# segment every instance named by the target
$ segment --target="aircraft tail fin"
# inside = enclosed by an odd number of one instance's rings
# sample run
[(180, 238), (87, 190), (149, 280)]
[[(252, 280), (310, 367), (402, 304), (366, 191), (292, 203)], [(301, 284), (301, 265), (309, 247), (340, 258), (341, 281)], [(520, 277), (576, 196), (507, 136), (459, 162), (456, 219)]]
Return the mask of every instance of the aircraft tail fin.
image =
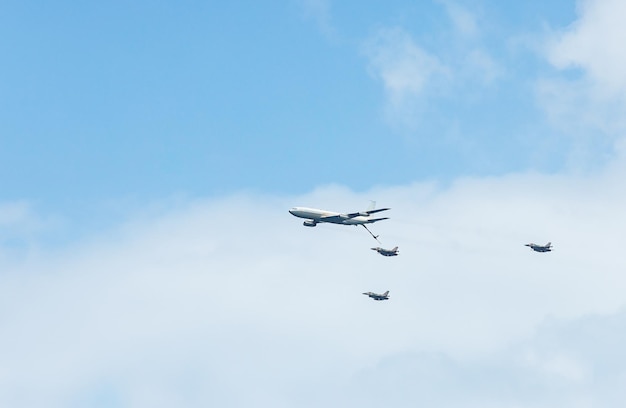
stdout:
[(393, 252), (397, 252), (398, 250), (398, 246), (394, 247), (392, 250)]
[(550, 243), (549, 241), (546, 245), (547, 248), (550, 248), (552, 245), (551, 241)]
[(376, 201), (370, 200), (370, 204), (366, 210), (366, 212), (368, 212), (375, 209), (376, 205)]
[(387, 291), (383, 293), (383, 297), (384, 295), (385, 297), (389, 295), (389, 291)]

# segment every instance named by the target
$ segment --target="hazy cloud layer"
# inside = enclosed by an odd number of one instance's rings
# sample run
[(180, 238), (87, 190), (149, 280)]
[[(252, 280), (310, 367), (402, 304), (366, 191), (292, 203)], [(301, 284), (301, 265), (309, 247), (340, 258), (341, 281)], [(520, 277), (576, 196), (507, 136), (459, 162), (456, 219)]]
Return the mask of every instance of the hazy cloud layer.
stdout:
[(359, 371), (343, 389), (350, 392), (337, 390), (337, 395), (324, 403), (356, 404), (375, 407), (384, 404), (406, 407), (419, 405), (449, 407), (611, 407), (620, 407), (626, 394), (623, 388), (626, 356), (619, 345), (626, 339), (626, 333), (623, 329), (626, 318), (624, 310), (609, 316), (592, 316), (571, 320), (548, 319), (540, 325), (535, 335), (505, 350), (484, 356), (480, 359), (455, 359), (443, 353), (431, 352), (405, 352), (384, 358), (372, 367)]
[[(65, 249), (4, 258), (0, 277), (1, 329), (0, 405), (15, 407), (105, 406), (110, 407), (177, 406), (316, 406), (316, 402), (373, 405), (385, 400), (404, 407), (426, 402), (443, 407), (467, 406), (465, 399), (479, 406), (585, 406), (581, 401), (603, 401), (605, 407), (623, 400), (614, 386), (624, 374), (617, 364), (609, 366), (609, 355), (622, 356), (621, 343), (606, 340), (624, 338), (623, 308), (626, 283), (621, 246), (626, 223), (622, 167), (616, 165), (594, 178), (522, 174), (490, 179), (465, 179), (445, 188), (432, 183), (383, 188), (357, 194), (335, 185), (298, 197), (242, 196), (183, 204), (178, 209), (123, 225), (115, 231)], [(294, 204), (349, 211), (364, 208), (372, 197), (390, 208), (390, 220), (372, 226), (386, 247), (400, 246), (401, 256), (387, 259), (368, 249), (377, 243), (361, 228), (324, 225), (308, 229), (286, 211)], [(537, 254), (522, 245), (528, 241), (550, 241), (556, 246), (553, 253)], [(391, 290), (389, 302), (373, 302), (360, 292)], [(567, 342), (580, 331), (587, 333), (586, 341)], [(596, 332), (603, 334), (600, 342), (593, 341)]]

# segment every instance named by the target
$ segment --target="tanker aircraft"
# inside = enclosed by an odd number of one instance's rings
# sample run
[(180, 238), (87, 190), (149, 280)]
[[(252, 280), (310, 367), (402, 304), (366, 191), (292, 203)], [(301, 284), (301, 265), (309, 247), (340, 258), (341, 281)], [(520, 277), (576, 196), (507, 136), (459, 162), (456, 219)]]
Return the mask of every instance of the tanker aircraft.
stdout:
[(314, 227), (319, 223), (329, 223), (345, 225), (362, 225), (376, 240), (378, 236), (374, 235), (364, 224), (370, 224), (379, 221), (389, 219), (389, 217), (374, 218), (371, 214), (389, 210), (389, 208), (374, 209), (376, 202), (372, 202), (370, 208), (364, 211), (349, 213), (340, 213), (319, 209), (304, 207), (293, 207), (288, 211), (294, 216), (305, 219), (302, 225), (309, 227)]

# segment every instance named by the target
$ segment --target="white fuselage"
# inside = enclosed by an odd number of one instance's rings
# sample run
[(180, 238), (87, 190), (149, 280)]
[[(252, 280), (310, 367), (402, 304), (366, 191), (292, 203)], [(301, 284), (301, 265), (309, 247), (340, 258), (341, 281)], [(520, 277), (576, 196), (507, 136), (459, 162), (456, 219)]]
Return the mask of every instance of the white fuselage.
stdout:
[(304, 207), (293, 207), (288, 212), (297, 217), (309, 220), (312, 220), (316, 223), (322, 223), (322, 222), (339, 224), (350, 225), (359, 225), (373, 222), (368, 214), (365, 216), (359, 215), (352, 217), (345, 214), (317, 209)]

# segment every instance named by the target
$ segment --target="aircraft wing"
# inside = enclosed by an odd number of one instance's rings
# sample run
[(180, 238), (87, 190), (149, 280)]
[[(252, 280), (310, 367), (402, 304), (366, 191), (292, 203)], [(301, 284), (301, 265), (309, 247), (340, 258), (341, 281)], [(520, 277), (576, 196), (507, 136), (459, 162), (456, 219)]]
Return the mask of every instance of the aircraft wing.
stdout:
[(346, 219), (351, 218), (350, 214), (345, 215), (343, 214), (338, 214), (340, 215), (336, 215), (321, 217), (320, 220), (322, 222), (341, 222)]
[(366, 213), (371, 214), (372, 214), (384, 211), (390, 210), (390, 208), (382, 208), (380, 209), (375, 209), (366, 211)]
[(388, 210), (390, 210), (390, 208), (380, 208), (382, 209), (378, 209), (368, 210), (359, 212), (349, 213), (341, 216), (344, 216), (348, 218), (354, 218), (358, 216), (368, 216), (372, 214)]

